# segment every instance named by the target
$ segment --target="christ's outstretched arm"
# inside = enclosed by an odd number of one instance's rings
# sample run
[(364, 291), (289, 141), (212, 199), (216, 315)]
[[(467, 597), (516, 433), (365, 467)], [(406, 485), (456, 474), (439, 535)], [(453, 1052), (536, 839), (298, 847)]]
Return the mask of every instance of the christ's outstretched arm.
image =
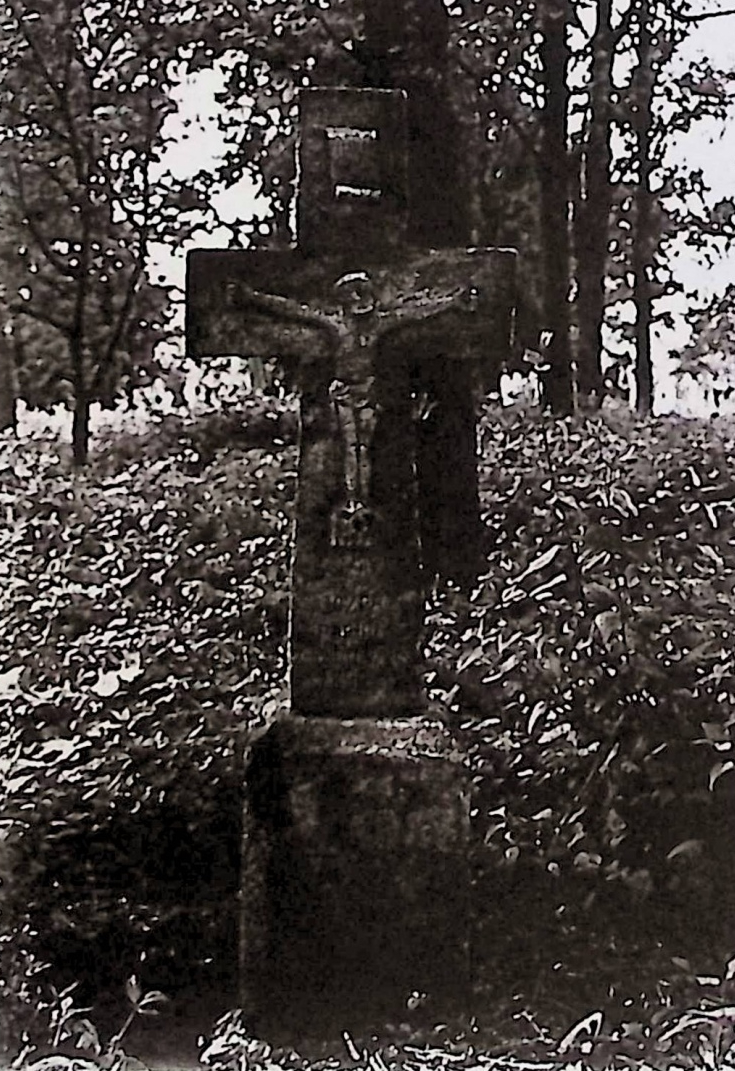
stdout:
[(280, 295), (270, 294), (256, 289), (242, 283), (232, 284), (232, 297), (248, 308), (271, 314), (279, 319), (335, 331), (340, 323), (340, 314), (330, 314), (320, 309)]
[(383, 313), (381, 326), (383, 331), (389, 330), (408, 322), (419, 322), (431, 319), (445, 311), (463, 306), (471, 308), (471, 304), (474, 293), (473, 288), (466, 286), (459, 286), (448, 292), (441, 294), (433, 294), (428, 291), (420, 292)]

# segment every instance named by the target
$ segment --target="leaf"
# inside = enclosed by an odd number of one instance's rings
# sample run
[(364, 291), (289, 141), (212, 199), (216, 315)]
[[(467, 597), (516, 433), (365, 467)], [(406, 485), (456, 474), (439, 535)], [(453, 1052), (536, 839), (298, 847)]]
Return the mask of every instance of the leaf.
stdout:
[(724, 566), (724, 560), (720, 554), (711, 546), (707, 544), (703, 544), (699, 546), (700, 552), (711, 559), (720, 569)]
[(548, 549), (537, 558), (532, 561), (521, 574), (513, 579), (513, 583), (517, 585), (528, 576), (541, 570), (551, 563), (562, 548), (562, 546), (557, 544)]
[(723, 774), (735, 769), (735, 763), (731, 760), (717, 762), (711, 769), (709, 773), (708, 786), (711, 792), (714, 788), (716, 783)]
[(709, 503), (705, 502), (702, 506), (710, 522), (711, 526), (715, 529), (717, 529), (719, 525), (717, 516), (713, 508)]
[(614, 636), (619, 636), (622, 628), (622, 619), (619, 611), (615, 610), (601, 612), (595, 616), (595, 624), (601, 636), (604, 645), (608, 648), (610, 647), (610, 642)]
[(601, 604), (609, 609), (615, 606), (616, 602), (616, 593), (611, 589), (600, 583), (592, 581), (585, 581), (584, 588), (588, 599), (594, 599), (598, 606)]
[(670, 861), (678, 857), (683, 856), (686, 858), (692, 858), (697, 856), (701, 853), (703, 846), (703, 841), (700, 839), (693, 838), (682, 841), (669, 851), (666, 857)]
[(538, 701), (535, 705), (530, 713), (527, 728), (527, 734), (531, 736), (535, 727), (538, 722), (545, 714), (547, 710), (547, 704), (543, 701)]
[(114, 670), (100, 672), (96, 682), (92, 685), (90, 690), (102, 698), (108, 698), (116, 693), (120, 686), (120, 676), (118, 672)]
[(361, 1058), (361, 1053), (357, 1048), (351, 1036), (347, 1031), (342, 1031), (342, 1037), (349, 1056), (354, 1062), (359, 1062)]
[(89, 1049), (97, 1055), (101, 1054), (101, 1045), (98, 1031), (95, 1025), (88, 1019), (81, 1019), (75, 1025), (75, 1029), (77, 1033), (76, 1044), (77, 1048)]
[(10, 698), (16, 695), (20, 694), (20, 681), (24, 668), (23, 666), (15, 666), (0, 675), (0, 698)]
[(124, 663), (118, 672), (119, 679), (127, 683), (132, 681), (144, 672), (140, 653), (136, 653), (131, 656), (126, 656)]
[(154, 990), (144, 994), (137, 1004), (138, 1010), (144, 1014), (158, 1014), (158, 1005), (167, 1003), (169, 999), (165, 994), (160, 991)]
[(593, 871), (599, 868), (602, 864), (602, 858), (599, 854), (583, 851), (576, 854), (574, 861), (574, 866), (584, 871)]
[(128, 979), (125, 986), (125, 990), (127, 998), (133, 1005), (137, 1006), (140, 1000), (142, 993), (142, 989), (136, 976), (132, 975)]
[(702, 727), (707, 741), (715, 743), (729, 742), (731, 738), (728, 727), (718, 722), (703, 722)]
[(81, 751), (90, 747), (90, 741), (75, 737), (70, 739), (64, 738), (58, 738), (45, 741), (33, 750), (33, 760), (39, 762), (46, 763), (56, 763), (62, 760), (66, 762)]
[(575, 1024), (564, 1036), (559, 1043), (557, 1047), (558, 1054), (562, 1055), (570, 1049), (581, 1035), (591, 1035), (595, 1037), (599, 1035), (603, 1028), (604, 1018), (603, 1012), (598, 1010), (590, 1014)]
[(545, 582), (528, 592), (528, 597), (541, 601), (547, 597), (554, 588), (568, 580), (566, 573), (561, 573), (549, 581)]
[(483, 649), (481, 643), (470, 648), (470, 650), (461, 656), (457, 663), (457, 672), (460, 673), (482, 658), (483, 654)]
[(611, 504), (621, 513), (625, 516), (632, 517), (637, 517), (640, 511), (633, 501), (629, 493), (625, 489), (618, 487), (614, 487), (611, 496)]
[(660, 1036), (659, 1041), (666, 1041), (686, 1030), (710, 1024), (714, 1021), (727, 1021), (735, 1016), (735, 1006), (724, 1006), (716, 1008), (685, 1012), (675, 1024)]

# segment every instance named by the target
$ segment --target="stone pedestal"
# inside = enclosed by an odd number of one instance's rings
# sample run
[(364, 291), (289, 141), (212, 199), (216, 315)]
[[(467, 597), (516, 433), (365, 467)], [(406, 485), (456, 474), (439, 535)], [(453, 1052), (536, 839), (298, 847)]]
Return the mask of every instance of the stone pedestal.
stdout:
[(347, 1029), (358, 1032), (407, 1018), (406, 1001), (413, 989), (427, 993), (426, 1015), (443, 1017), (467, 1005), (470, 988), (468, 942), (470, 877), (468, 872), (469, 782), (460, 753), (445, 726), (423, 718), (345, 721), (336, 719), (291, 717), (272, 728), (254, 748), (249, 768), (242, 898), (242, 1001), (259, 1031), (272, 1035), (329, 1034)]

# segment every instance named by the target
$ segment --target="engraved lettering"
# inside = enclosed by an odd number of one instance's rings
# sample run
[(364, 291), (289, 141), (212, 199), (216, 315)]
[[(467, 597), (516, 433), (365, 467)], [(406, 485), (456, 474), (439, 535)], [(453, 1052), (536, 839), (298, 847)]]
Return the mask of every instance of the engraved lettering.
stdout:
[(379, 200), (383, 191), (379, 188), (361, 187), (344, 184), (336, 184), (334, 191), (335, 199), (348, 199)]
[(327, 126), (325, 129), (325, 134), (328, 140), (342, 140), (377, 141), (378, 137), (378, 130), (374, 128), (363, 128), (339, 126)]

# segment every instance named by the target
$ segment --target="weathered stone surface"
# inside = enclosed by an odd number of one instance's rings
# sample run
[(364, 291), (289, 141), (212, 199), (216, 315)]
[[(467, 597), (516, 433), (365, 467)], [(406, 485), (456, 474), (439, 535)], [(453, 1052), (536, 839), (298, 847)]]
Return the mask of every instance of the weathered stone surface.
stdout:
[(479, 361), (485, 348), (495, 346), (500, 338), (509, 339), (514, 298), (516, 250), (495, 248), (418, 250), (409, 248), (376, 254), (349, 247), (340, 252), (317, 257), (298, 249), (276, 250), (194, 250), (187, 255), (186, 339), (188, 355), (195, 359), (233, 355), (279, 357), (298, 361), (305, 371), (300, 380), (306, 383), (313, 367), (334, 352), (327, 333), (307, 324), (281, 320), (257, 308), (247, 291), (251, 289), (288, 297), (306, 304), (316, 302), (327, 311), (338, 309), (339, 299), (333, 288), (338, 279), (352, 272), (368, 272), (385, 306), (428, 288), (440, 293), (455, 287), (476, 287), (478, 296), (472, 308), (450, 310), (432, 322), (400, 325), (400, 342), (397, 330), (385, 348), (393, 356), (399, 351), (418, 368), (434, 359)]
[(462, 171), (459, 163), (457, 118), (452, 113), (446, 84), (449, 23), (443, 0), (364, 0), (365, 30), (363, 84), (380, 88), (403, 89), (407, 96), (407, 153), (410, 206), (407, 241), (418, 246), (456, 246), (466, 244), (467, 230)]
[[(344, 311), (339, 283), (356, 265), (350, 253), (315, 260), (296, 252), (220, 254), (203, 251), (189, 258), (189, 334), (211, 353), (235, 352), (292, 358), (301, 389), (301, 436), (292, 611), (292, 698), (296, 713), (350, 717), (417, 713), (422, 705), (419, 668), (424, 582), (448, 557), (474, 574), (477, 540), (469, 540), (463, 556), (455, 541), (459, 516), (467, 532), (478, 508), (461, 483), (455, 496), (441, 491), (432, 461), (450, 447), (451, 418), (436, 423), (436, 395), (454, 391), (451, 408), (458, 420), (474, 418), (460, 408), (472, 400), (467, 377), (456, 365), (472, 359), (492, 331), (501, 294), (513, 278), (514, 253), (491, 250), (396, 251), (378, 261), (360, 261), (361, 312)], [(418, 487), (437, 501), (420, 528), (417, 499)], [(334, 395), (334, 383), (344, 384), (343, 402)], [(344, 425), (355, 418), (354, 443)], [(359, 445), (362, 452), (359, 464), (352, 457)], [(417, 352), (436, 358), (418, 360)]]
[(465, 1004), (470, 988), (468, 940), (470, 880), (468, 867), (469, 787), (461, 756), (446, 728), (423, 717), (420, 643), (425, 585), (435, 570), (470, 583), (477, 565), (480, 525), (477, 498), (473, 399), (474, 367), (510, 333), (515, 254), (509, 250), (405, 247), (403, 237), (443, 245), (459, 239), (450, 128), (438, 68), (446, 27), (441, 0), (371, 0), (366, 9), (367, 80), (410, 78), (406, 143), (401, 144), (406, 105), (402, 92), (307, 91), (302, 106), (301, 181), (298, 193), (299, 247), (275, 252), (198, 251), (189, 255), (187, 269), (187, 347), (191, 356), (279, 356), (289, 365), (301, 394), (301, 434), (290, 641), (293, 715), (270, 729), (253, 750), (249, 766), (242, 890), (241, 971), (244, 1003), (258, 1030), (295, 1036), (369, 1027), (402, 1017), (412, 990), (428, 992), (433, 1016)]
[[(417, 713), (423, 708), (419, 642), (423, 617), (423, 604), (413, 462), (415, 452), (414, 433), (405, 386), (405, 369), (398, 368), (376, 378), (376, 406), (378, 413), (370, 447), (370, 485), (366, 490), (366, 509), (351, 514), (347, 510), (344, 475), (346, 445), (340, 438), (326, 383), (303, 396), (291, 629), (291, 689), (293, 710), (304, 715), (354, 717)], [(360, 531), (361, 515), (367, 526)]]
[(423, 719), (336, 720), (291, 718), (271, 729), (255, 748), (250, 767), (243, 891), (243, 948), (248, 950), (244, 991), (250, 1013), (267, 1032), (357, 1030), (405, 1017), (407, 996), (415, 989), (429, 994), (432, 1015), (446, 1015), (467, 1000), (470, 984), (468, 949), (469, 879), (466, 849), (469, 825), (469, 786), (461, 755), (445, 726)]
[(399, 246), (405, 242), (408, 219), (408, 196), (406, 130), (406, 95), (401, 91), (356, 92), (349, 89), (314, 89), (300, 96), (299, 138), (300, 188), (310, 193), (297, 199), (297, 225), (300, 248), (306, 252), (324, 253), (343, 250), (346, 242), (362, 252)]

